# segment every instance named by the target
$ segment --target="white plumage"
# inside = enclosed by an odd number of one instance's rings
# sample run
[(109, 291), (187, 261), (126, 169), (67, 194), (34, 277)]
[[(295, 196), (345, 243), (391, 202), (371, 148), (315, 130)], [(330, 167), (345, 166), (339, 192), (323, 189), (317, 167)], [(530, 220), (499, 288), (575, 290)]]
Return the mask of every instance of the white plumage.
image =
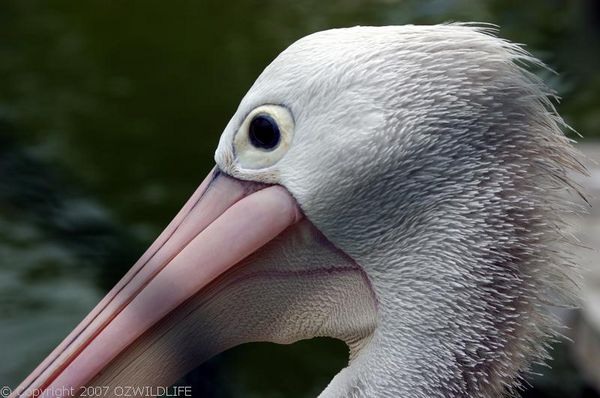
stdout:
[[(235, 177), (283, 185), (292, 193), (309, 219), (335, 245), (355, 260), (365, 271), (378, 298), (377, 327), (367, 343), (320, 397), (491, 397), (512, 391), (531, 361), (546, 358), (543, 341), (551, 332), (552, 321), (546, 306), (574, 290), (566, 276), (572, 265), (562, 246), (563, 216), (573, 208), (560, 192), (573, 186), (567, 173), (584, 171), (561, 128), (566, 126), (550, 104), (551, 91), (522, 65), (543, 66), (519, 46), (495, 37), (487, 28), (453, 24), (433, 26), (361, 27), (320, 32), (295, 42), (268, 66), (249, 91), (223, 135), (215, 157), (219, 166)], [(237, 166), (230, 144), (240, 122), (252, 108), (267, 103), (289, 107), (296, 123), (295, 138), (287, 154), (269, 169), (251, 170)]]

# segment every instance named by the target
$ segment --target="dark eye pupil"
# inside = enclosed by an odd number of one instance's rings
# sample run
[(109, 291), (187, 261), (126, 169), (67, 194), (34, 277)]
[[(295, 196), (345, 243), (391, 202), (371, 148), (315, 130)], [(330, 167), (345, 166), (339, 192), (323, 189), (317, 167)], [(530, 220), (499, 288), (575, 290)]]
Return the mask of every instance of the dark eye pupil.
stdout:
[(252, 120), (249, 127), (249, 137), (252, 144), (256, 147), (269, 150), (275, 148), (278, 144), (280, 140), (280, 133), (278, 125), (273, 118), (267, 115), (257, 115)]

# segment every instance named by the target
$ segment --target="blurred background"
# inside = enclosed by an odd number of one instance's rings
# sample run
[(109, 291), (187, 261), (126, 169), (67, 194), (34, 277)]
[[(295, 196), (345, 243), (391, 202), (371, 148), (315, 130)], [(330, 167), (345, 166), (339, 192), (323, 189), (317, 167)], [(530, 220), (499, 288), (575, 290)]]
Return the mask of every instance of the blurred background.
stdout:
[[(212, 155), (221, 132), (242, 97), (259, 73), (279, 52), (300, 37), (319, 30), (353, 25), (428, 24), (458, 20), (497, 23), (502, 37), (521, 43), (559, 73), (543, 76), (562, 98), (558, 111), (581, 134), (582, 150), (592, 159), (600, 159), (600, 106), (600, 0), (360, 0), (162, 1), (19, 1), (0, 1), (0, 359), (0, 385), (16, 386), (81, 319), (141, 254), (172, 217), (213, 165)], [(315, 397), (348, 360), (345, 344), (331, 339), (317, 339), (288, 346), (249, 344), (224, 353), (187, 376), (181, 383), (193, 384), (196, 397)], [(600, 390), (600, 298), (596, 247), (600, 247), (600, 205), (588, 217), (574, 221), (574, 230), (592, 249), (581, 250), (582, 262), (592, 268), (584, 286), (585, 309), (560, 313), (565, 323), (573, 326), (566, 339), (555, 342), (551, 366), (535, 370), (545, 376), (531, 376), (525, 397), (597, 397)], [(582, 181), (594, 200), (594, 192), (600, 192), (600, 170), (589, 161), (592, 178)]]

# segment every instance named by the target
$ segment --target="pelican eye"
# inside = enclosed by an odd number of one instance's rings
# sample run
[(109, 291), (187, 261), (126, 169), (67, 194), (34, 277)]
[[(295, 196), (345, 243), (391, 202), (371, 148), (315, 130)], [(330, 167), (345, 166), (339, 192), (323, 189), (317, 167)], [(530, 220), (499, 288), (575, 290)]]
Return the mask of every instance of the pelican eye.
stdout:
[(262, 169), (275, 165), (287, 152), (293, 140), (295, 125), (294, 119), (289, 109), (281, 105), (265, 104), (255, 108), (248, 113), (236, 132), (233, 139), (233, 152), (239, 167), (246, 169)]
[(267, 150), (271, 150), (279, 144), (281, 136), (278, 124), (271, 116), (264, 114), (258, 114), (251, 120), (249, 127), (249, 135), (250, 141), (255, 147)]

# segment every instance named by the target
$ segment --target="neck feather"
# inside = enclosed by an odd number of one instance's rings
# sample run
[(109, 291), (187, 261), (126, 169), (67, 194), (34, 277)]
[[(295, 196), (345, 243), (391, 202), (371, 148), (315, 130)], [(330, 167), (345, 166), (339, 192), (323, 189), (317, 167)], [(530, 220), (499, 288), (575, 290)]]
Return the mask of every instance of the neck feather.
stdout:
[[(378, 326), (371, 341), (333, 382), (326, 394), (342, 391), (351, 397), (496, 397), (517, 387), (530, 362), (546, 358), (543, 339), (552, 334), (553, 323), (547, 303), (562, 303), (575, 289), (568, 274), (573, 270), (565, 230), (565, 219), (573, 213), (577, 189), (570, 179), (571, 172), (585, 172), (563, 131), (564, 124), (551, 105), (549, 91), (534, 75), (520, 68), (519, 63), (540, 63), (516, 46), (471, 28), (459, 27), (453, 40), (431, 35), (419, 42), (405, 41), (398, 50), (399, 63), (407, 72), (388, 80), (392, 94), (381, 99), (386, 123), (370, 137), (369, 143), (386, 142), (385, 148), (377, 147), (347, 154), (353, 165), (347, 172), (324, 180), (340, 183), (320, 186), (321, 206), (307, 209), (307, 215), (329, 239), (363, 267), (378, 298)], [(336, 218), (329, 217), (330, 208), (336, 208)], [(343, 182), (355, 181), (359, 173), (361, 184)], [(564, 193), (569, 190), (576, 193), (569, 198)]]

